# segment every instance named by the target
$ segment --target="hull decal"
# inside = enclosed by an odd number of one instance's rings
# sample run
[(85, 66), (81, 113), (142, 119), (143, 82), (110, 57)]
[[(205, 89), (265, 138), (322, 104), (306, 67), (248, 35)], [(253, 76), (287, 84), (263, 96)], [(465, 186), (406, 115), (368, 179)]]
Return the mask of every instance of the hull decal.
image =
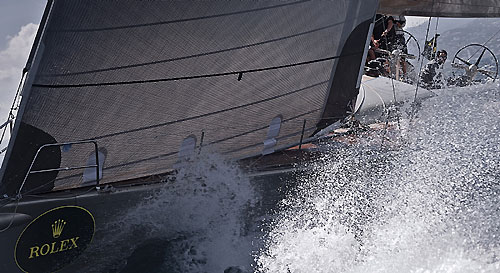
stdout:
[(37, 273), (58, 271), (68, 265), (84, 252), (93, 239), (95, 228), (95, 221), (93, 216), (89, 211), (84, 208), (76, 206), (62, 206), (50, 210), (42, 214), (35, 219), (26, 227), (18, 238), (14, 252), (14, 257), (17, 265), (23, 272)]

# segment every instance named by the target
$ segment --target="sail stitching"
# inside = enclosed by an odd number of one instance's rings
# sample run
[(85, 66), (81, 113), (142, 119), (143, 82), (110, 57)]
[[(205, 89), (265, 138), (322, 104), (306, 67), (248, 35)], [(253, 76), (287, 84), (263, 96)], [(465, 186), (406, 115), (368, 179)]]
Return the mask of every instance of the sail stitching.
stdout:
[(61, 74), (41, 74), (41, 76), (53, 77), (56, 76), (62, 77), (69, 76), (80, 75), (103, 72), (132, 68), (171, 62), (206, 56), (226, 52), (263, 45), (287, 39), (309, 34), (327, 29), (343, 24), (345, 22), (341, 22), (332, 24), (322, 27), (290, 35), (264, 41), (245, 45), (218, 50), (213, 51), (204, 53), (194, 54), (186, 56), (168, 59), (150, 62), (145, 63), (133, 64), (122, 66), (116, 67), (112, 67), (97, 69), (86, 71), (77, 72)]
[(273, 100), (286, 96), (310, 89), (311, 88), (319, 86), (323, 84), (327, 83), (327, 81), (324, 81), (299, 89), (283, 94), (268, 98), (236, 106), (208, 113), (198, 115), (176, 120), (148, 126), (133, 129), (104, 135), (94, 137), (88, 139), (93, 139), (95, 140), (107, 138), (119, 135), (131, 133), (146, 130), (165, 126), (196, 119), (234, 110)]
[(130, 81), (112, 82), (93, 83), (73, 84), (42, 84), (36, 83), (32, 85), (33, 87), (52, 88), (74, 88), (89, 87), (106, 86), (127, 85), (149, 83), (176, 81), (197, 79), (206, 78), (218, 77), (243, 74), (248, 73), (253, 73), (274, 70), (299, 66), (317, 63), (361, 54), (363, 52), (356, 52), (352, 53), (338, 56), (334, 56), (301, 62), (277, 66), (268, 67), (245, 70), (238, 71), (217, 73), (178, 77), (143, 80)]
[[(154, 156), (152, 157), (146, 158), (124, 163), (112, 166), (104, 167), (102, 171), (127, 166), (133, 164), (166, 157), (172, 156), (178, 153), (177, 151), (172, 152)], [(228, 137), (211, 142), (203, 146), (206, 146), (216, 144), (232, 139), (246, 135), (252, 133), (268, 128), (268, 126), (264, 126), (259, 128), (254, 129), (229, 137)], [(287, 119), (283, 119), (283, 123), (285, 123), (304, 116), (322, 110), (318, 108), (295, 116)], [(236, 149), (229, 151), (223, 153), (227, 154), (242, 150), (246, 148), (251, 148), (260, 144), (255, 145), (251, 145), (241, 148)], [(76, 175), (71, 175), (58, 178), (53, 181), (58, 181), (69, 178), (80, 176), (80, 174)], [(293, 134), (288, 135), (277, 138), (280, 139), (286, 138), (292, 136)], [(297, 136), (300, 132), (296, 134)]]

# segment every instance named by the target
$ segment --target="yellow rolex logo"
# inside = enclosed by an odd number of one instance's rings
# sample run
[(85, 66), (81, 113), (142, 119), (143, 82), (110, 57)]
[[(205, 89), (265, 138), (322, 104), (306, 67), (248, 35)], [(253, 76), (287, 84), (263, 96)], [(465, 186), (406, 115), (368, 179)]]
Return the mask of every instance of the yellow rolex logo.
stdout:
[[(95, 222), (92, 214), (86, 208), (75, 206), (60, 206), (47, 211), (38, 216), (26, 226), (18, 238), (14, 252), (15, 262), (22, 272), (54, 272), (58, 271), (71, 263), (81, 255), (87, 248), (91, 242), (95, 231)], [(1, 273), (6, 270), (0, 269)], [(0, 245), (4, 242), (0, 240)]]
[[(78, 247), (77, 241), (78, 241), (80, 237), (72, 237), (74, 238), (67, 239), (57, 242), (46, 243), (41, 246), (36, 245), (30, 248), (30, 252), (29, 259), (36, 258), (40, 256), (44, 256), (73, 249)], [(66, 224), (64, 220), (59, 219), (52, 224), (52, 235), (54, 239), (59, 238)]]
[(61, 234), (66, 223), (64, 220), (58, 219), (58, 220), (53, 223), (55, 224), (52, 224), (52, 230), (53, 238), (59, 238)]

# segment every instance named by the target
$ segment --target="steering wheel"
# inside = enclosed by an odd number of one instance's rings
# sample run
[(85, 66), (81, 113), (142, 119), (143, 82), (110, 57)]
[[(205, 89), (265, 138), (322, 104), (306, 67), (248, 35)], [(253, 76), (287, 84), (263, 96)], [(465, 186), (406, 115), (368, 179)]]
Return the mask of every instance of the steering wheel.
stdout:
[(489, 81), (494, 81), (498, 78), (499, 67), (497, 58), (491, 50), (485, 46), (480, 44), (470, 44), (458, 50), (453, 59), (451, 64), (454, 69), (453, 73), (456, 79), (458, 85), (466, 86), (467, 85), (485, 83)]

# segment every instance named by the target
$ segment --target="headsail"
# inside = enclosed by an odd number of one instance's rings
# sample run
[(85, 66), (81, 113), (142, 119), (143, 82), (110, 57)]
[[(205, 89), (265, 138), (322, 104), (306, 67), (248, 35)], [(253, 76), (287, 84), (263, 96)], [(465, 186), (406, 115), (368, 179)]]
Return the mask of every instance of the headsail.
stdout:
[(412, 16), (452, 17), (500, 17), (500, 0), (380, 0), (380, 6), (378, 12), (385, 14), (396, 14)]
[[(335, 99), (337, 110), (344, 113), (348, 102), (356, 96), (356, 83), (364, 48), (351, 44), (364, 44), (378, 4), (376, 0), (315, 1), (311, 0), (280, 1), (114, 1), (54, 0), (36, 58), (40, 59), (38, 69), (30, 72), (34, 81), (24, 89), (21, 115), (16, 121), (16, 132), (9, 146), (10, 152), (2, 167), (3, 172), (0, 193), (11, 195), (17, 191), (38, 148), (45, 143), (96, 140), (99, 146), (99, 162), (103, 162), (102, 183), (108, 183), (161, 173), (172, 168), (179, 160), (179, 149), (188, 154), (203, 141), (203, 146), (234, 158), (241, 158), (262, 153), (269, 126), (277, 116), (282, 117), (276, 148), (299, 143), (303, 122), (307, 119), (306, 134), (311, 134), (331, 107), (325, 101)], [(45, 151), (35, 169), (80, 166), (96, 161), (93, 145), (66, 146)], [(88, 185), (89, 179), (81, 169), (29, 179), (23, 189), (29, 191), (46, 184), (51, 188), (62, 189)], [(353, 73), (343, 86), (338, 72), (346, 62)]]

